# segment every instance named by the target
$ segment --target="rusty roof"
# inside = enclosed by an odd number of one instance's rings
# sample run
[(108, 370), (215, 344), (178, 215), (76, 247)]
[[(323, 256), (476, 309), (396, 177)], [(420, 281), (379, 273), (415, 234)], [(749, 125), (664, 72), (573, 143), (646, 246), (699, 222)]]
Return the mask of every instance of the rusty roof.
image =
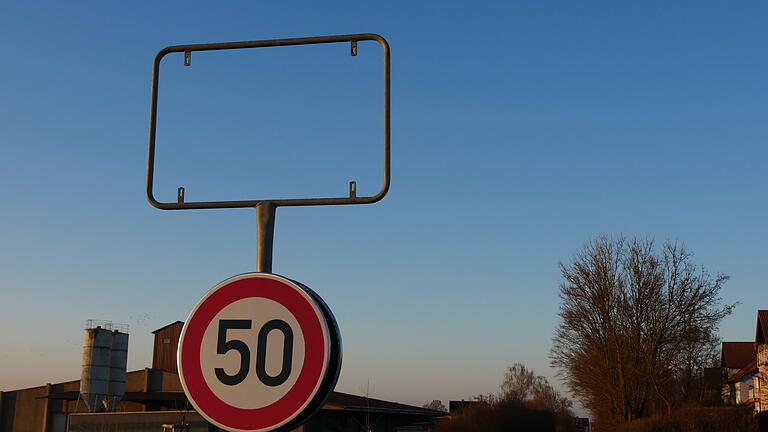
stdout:
[(725, 367), (731, 369), (742, 369), (755, 360), (756, 356), (755, 346), (755, 342), (722, 342), (721, 361), (721, 367)]
[(153, 334), (155, 334), (168, 328), (174, 326), (178, 325), (182, 325), (183, 327), (184, 322), (180, 321), (175, 321), (175, 322), (168, 324), (156, 330), (152, 331)]

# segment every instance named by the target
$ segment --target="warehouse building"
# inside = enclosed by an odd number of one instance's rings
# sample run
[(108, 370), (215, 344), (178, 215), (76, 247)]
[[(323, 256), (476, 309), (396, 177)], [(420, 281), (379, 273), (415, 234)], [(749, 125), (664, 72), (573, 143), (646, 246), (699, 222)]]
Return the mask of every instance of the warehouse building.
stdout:
[[(76, 380), (12, 391), (0, 391), (0, 432), (92, 432), (101, 431), (162, 432), (164, 424), (188, 424), (191, 432), (218, 431), (192, 409), (181, 387), (176, 367), (176, 352), (183, 323), (178, 321), (154, 331), (153, 367), (125, 373), (125, 394), (112, 412), (89, 412), (80, 392), (80, 381)], [(333, 392), (319, 413), (298, 430), (305, 432), (323, 432), (327, 431), (350, 432), (368, 431), (397, 432), (428, 430), (445, 413), (408, 405), (337, 392)]]

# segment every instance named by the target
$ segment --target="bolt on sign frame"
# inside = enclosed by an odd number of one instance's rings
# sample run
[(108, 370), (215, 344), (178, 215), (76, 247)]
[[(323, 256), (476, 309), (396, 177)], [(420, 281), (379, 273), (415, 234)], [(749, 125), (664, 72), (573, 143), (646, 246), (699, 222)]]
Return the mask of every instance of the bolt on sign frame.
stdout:
[[(252, 207), (256, 208), (257, 224), (257, 259), (256, 268), (258, 272), (271, 273), (275, 214), (276, 208), (280, 206), (297, 206), (363, 204), (373, 203), (382, 199), (388, 191), (390, 184), (390, 52), (388, 43), (382, 36), (370, 33), (358, 34), (252, 41), (169, 46), (160, 50), (154, 58), (152, 78), (146, 184), (146, 195), (150, 205), (163, 210), (178, 210)], [(160, 68), (162, 59), (169, 53), (184, 53), (184, 66), (191, 66), (192, 52), (301, 45), (337, 43), (350, 42), (350, 56), (357, 56), (358, 41), (377, 41), (382, 46), (383, 56), (383, 184), (378, 194), (358, 198), (356, 184), (353, 180), (349, 184), (349, 196), (343, 197), (283, 199), (186, 202), (184, 198), (184, 187), (178, 188), (177, 202), (161, 202), (154, 197), (153, 186), (157, 123), (157, 112)]]

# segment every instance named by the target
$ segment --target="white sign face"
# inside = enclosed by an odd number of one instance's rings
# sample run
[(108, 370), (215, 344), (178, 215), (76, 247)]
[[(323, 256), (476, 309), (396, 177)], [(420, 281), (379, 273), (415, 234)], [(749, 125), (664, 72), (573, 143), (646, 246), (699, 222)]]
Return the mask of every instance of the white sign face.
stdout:
[[(304, 354), (304, 340), (300, 325), (288, 309), (273, 300), (252, 297), (239, 300), (225, 307), (213, 318), (204, 335), (201, 346), (201, 365), (206, 364), (214, 367), (201, 367), (206, 383), (212, 391), (228, 404), (243, 409), (261, 408), (277, 402), (293, 387), (303, 366)], [(223, 354), (218, 354), (217, 346), (226, 344), (241, 340), (247, 346), (247, 351), (239, 345), (233, 346)], [(237, 374), (242, 370), (241, 379)], [(260, 363), (258, 357), (263, 356)]]
[(193, 406), (210, 422), (222, 428), (237, 431), (269, 431), (288, 424), (295, 426), (313, 412), (332, 390), (340, 368), (340, 347), (337, 330), (331, 313), (319, 297), (298, 283), (273, 274), (251, 273), (230, 278), (210, 290), (193, 310), (183, 328), (179, 345), (178, 362), (180, 378), (186, 394)]

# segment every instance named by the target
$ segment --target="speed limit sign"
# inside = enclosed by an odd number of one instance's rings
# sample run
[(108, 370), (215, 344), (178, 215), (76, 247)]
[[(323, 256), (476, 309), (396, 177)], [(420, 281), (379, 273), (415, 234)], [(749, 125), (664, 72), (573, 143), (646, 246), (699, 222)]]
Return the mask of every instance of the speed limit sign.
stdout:
[(194, 408), (210, 422), (224, 429), (234, 431), (260, 431), (287, 430), (298, 426), (319, 410), (336, 384), (341, 366), (341, 343), (337, 325), (331, 311), (318, 295), (304, 285), (281, 276), (267, 273), (249, 273), (229, 278), (211, 289), (197, 304), (184, 324), (178, 348), (178, 370), (184, 391)]

